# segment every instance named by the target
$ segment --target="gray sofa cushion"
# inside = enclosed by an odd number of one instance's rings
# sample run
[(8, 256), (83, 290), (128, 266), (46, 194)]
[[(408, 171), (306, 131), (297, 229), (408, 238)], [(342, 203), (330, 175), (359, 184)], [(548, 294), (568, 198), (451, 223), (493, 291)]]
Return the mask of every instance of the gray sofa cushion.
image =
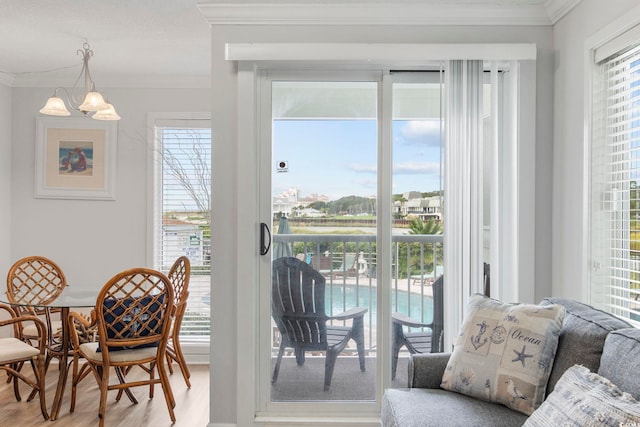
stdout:
[(483, 401), (472, 397), (439, 389), (387, 389), (384, 394), (382, 405), (382, 425), (386, 427), (454, 427), (458, 426), (463, 427), (494, 427), (521, 426), (526, 421), (527, 416), (501, 405)]
[(408, 388), (428, 388), (439, 389), (443, 375), (450, 357), (451, 353), (425, 353), (423, 354), (414, 354), (410, 356), (408, 367)]
[(637, 376), (640, 371), (640, 335), (640, 329), (632, 328), (615, 330), (609, 334), (606, 339), (600, 363), (598, 374), (608, 379), (615, 384), (623, 391), (628, 393), (638, 400), (640, 400), (640, 383)]
[(571, 300), (560, 298), (546, 298), (542, 300), (542, 304), (562, 304), (566, 310), (563, 326), (560, 332), (558, 345), (554, 362), (547, 386), (547, 394), (551, 393), (557, 381), (567, 369), (576, 364), (583, 365), (593, 372), (598, 372), (602, 351), (607, 334), (614, 330), (632, 327), (629, 324), (604, 311), (598, 310), (588, 305)]

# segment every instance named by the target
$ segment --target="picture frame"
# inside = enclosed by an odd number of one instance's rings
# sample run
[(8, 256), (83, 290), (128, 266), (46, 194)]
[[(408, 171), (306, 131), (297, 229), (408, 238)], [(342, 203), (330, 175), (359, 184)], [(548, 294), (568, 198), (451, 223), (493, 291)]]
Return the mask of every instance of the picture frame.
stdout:
[(37, 117), (36, 124), (35, 159), (35, 198), (102, 200), (115, 200), (117, 131), (117, 122), (92, 120), (88, 118), (79, 118)]

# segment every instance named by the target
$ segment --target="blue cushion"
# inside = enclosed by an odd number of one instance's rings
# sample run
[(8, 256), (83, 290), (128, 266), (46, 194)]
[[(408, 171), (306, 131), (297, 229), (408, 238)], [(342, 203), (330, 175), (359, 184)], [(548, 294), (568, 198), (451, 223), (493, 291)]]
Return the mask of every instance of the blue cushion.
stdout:
[[(108, 339), (124, 339), (130, 337), (137, 336), (142, 337), (161, 333), (162, 327), (160, 320), (162, 317), (162, 308), (165, 295), (161, 295), (154, 301), (152, 296), (146, 296), (139, 298), (134, 298), (130, 297), (123, 300), (112, 298), (105, 299), (103, 303), (103, 312), (105, 323), (111, 326), (107, 328), (107, 335)], [(146, 347), (154, 347), (158, 345), (158, 341), (151, 343), (132, 346), (109, 346), (109, 351), (114, 351)], [(138, 334), (137, 329), (142, 326), (139, 322), (129, 323), (133, 320), (133, 316), (125, 314), (125, 311), (135, 313), (138, 310), (145, 310), (140, 318), (146, 325)], [(100, 352), (101, 349), (99, 345), (96, 351)], [(121, 318), (121, 321), (116, 321), (117, 318)]]

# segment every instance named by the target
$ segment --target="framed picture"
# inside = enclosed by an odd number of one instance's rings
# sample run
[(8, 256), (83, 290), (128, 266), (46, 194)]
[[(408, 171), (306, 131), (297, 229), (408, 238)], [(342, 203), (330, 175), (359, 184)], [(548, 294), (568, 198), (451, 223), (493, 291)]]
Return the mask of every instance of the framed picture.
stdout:
[(116, 121), (100, 121), (82, 118), (37, 117), (35, 163), (35, 198), (115, 200), (117, 125)]

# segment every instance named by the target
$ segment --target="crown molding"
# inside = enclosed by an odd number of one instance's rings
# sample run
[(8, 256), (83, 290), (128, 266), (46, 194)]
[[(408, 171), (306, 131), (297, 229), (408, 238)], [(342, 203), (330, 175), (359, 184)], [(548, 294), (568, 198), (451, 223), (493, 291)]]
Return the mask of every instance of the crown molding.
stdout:
[(293, 0), (286, 3), (281, 2), (265, 3), (258, 2), (248, 3), (214, 2), (198, 3), (198, 8), (211, 25), (404, 25), (551, 25), (551, 21), (546, 9), (541, 3), (520, 3), (516, 6), (497, 1), (482, 2), (484, 3), (424, 2), (418, 3), (411, 1), (388, 3), (390, 2), (308, 3), (302, 4)]
[(553, 25), (557, 22), (582, 1), (583, 0), (547, 0), (544, 5), (550, 20)]
[[(98, 90), (109, 88), (147, 88), (170, 89), (211, 88), (211, 79), (209, 75), (157, 75), (153, 76), (147, 75), (142, 76), (138, 75), (122, 75), (120, 76), (111, 76), (108, 81), (101, 80), (96, 85)], [(74, 82), (74, 77), (64, 76), (48, 76), (45, 80), (42, 77), (30, 75), (16, 75), (7, 86), (14, 87), (43, 88), (51, 88), (62, 87), (67, 88)], [(3, 83), (2, 76), (0, 73), (0, 83)]]
[(1, 72), (0, 73), (0, 84), (2, 84), (9, 87), (13, 87), (14, 86), (15, 76), (12, 74)]

